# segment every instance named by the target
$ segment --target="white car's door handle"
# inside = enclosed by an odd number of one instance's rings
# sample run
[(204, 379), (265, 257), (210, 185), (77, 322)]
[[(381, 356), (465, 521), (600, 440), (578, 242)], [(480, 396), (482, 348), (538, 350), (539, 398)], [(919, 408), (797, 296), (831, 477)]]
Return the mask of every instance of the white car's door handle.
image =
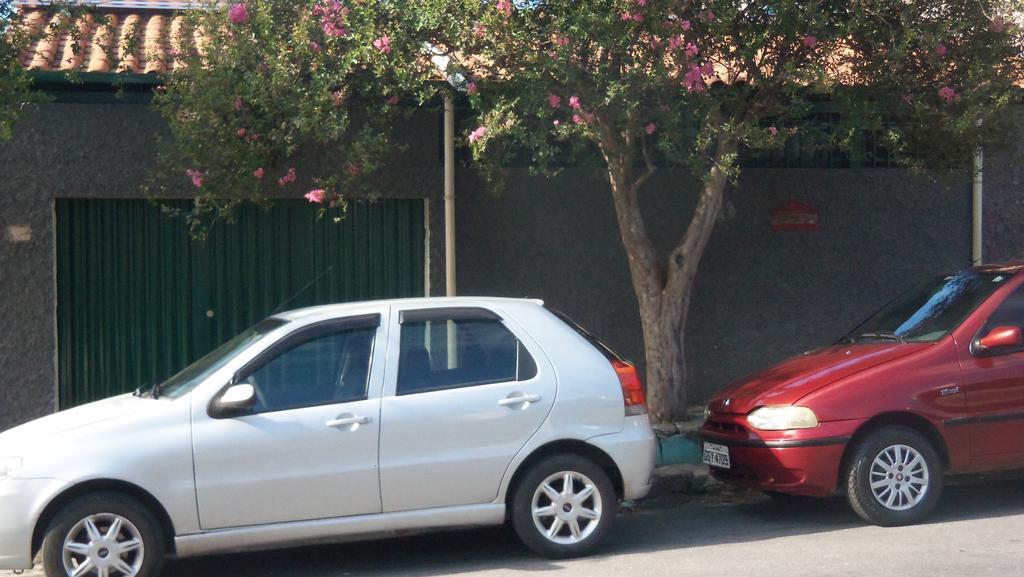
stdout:
[(542, 396), (535, 394), (529, 394), (513, 393), (513, 394), (499, 401), (499, 406), (513, 406), (540, 402)]
[(339, 416), (339, 418), (332, 420), (326, 422), (326, 426), (333, 428), (344, 427), (356, 425), (364, 425), (372, 422), (372, 418), (367, 416)]

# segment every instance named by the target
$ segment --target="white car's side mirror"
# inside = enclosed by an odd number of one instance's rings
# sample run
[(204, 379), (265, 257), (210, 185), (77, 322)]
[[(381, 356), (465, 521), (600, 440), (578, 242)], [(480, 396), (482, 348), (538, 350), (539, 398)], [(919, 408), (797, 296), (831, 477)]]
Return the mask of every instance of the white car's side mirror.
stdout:
[(218, 417), (225, 417), (237, 415), (255, 404), (257, 399), (256, 391), (253, 385), (247, 382), (242, 382), (231, 386), (224, 391), (214, 402), (212, 407), (211, 416)]

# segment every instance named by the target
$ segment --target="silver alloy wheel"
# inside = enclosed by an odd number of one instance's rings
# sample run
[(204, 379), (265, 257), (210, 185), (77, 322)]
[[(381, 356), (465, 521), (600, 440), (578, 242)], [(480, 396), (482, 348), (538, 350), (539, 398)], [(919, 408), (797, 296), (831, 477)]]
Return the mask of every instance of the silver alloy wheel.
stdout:
[(63, 547), (63, 562), (65, 571), (69, 577), (80, 577), (94, 574), (100, 577), (135, 577), (142, 568), (145, 553), (143, 540), (140, 531), (131, 521), (122, 516), (110, 513), (100, 513), (82, 519), (71, 529), (65, 539)]
[(924, 457), (915, 449), (907, 445), (900, 444), (887, 447), (878, 453), (871, 465), (870, 474), (870, 488), (876, 500), (886, 508), (895, 511), (903, 511), (913, 508), (925, 498), (929, 487), (929, 469)]
[(532, 516), (536, 527), (545, 538), (557, 544), (570, 545), (583, 541), (595, 531), (601, 519), (602, 509), (602, 501), (600, 493), (593, 481), (583, 474), (572, 471), (564, 471), (549, 476), (537, 487), (532, 500)]

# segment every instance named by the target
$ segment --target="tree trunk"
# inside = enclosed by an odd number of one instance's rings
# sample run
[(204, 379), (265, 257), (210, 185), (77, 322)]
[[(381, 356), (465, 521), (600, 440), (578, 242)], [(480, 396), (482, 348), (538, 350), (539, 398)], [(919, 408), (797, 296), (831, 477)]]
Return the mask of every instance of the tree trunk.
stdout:
[(720, 211), (728, 174), (728, 167), (736, 150), (736, 143), (729, 141), (720, 142), (713, 152), (713, 162), (706, 178), (688, 228), (667, 259), (659, 259), (648, 236), (639, 205), (638, 191), (655, 171), (649, 164), (646, 173), (633, 177), (634, 158), (628, 152), (634, 145), (627, 139), (625, 148), (616, 148), (606, 132), (602, 148), (609, 170), (609, 174), (620, 232), (627, 253), (634, 290), (638, 300), (645, 344), (647, 398), (652, 421), (663, 424), (687, 419), (686, 363), (684, 342), (686, 321), (698, 266)]

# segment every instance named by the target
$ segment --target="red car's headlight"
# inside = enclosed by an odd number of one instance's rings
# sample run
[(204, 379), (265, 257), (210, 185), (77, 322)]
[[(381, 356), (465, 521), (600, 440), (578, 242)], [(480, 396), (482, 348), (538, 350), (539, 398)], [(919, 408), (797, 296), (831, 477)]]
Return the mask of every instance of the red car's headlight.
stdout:
[(815, 413), (806, 407), (792, 406), (764, 406), (753, 411), (746, 417), (750, 425), (759, 430), (783, 430), (813, 428), (818, 426), (818, 421)]

